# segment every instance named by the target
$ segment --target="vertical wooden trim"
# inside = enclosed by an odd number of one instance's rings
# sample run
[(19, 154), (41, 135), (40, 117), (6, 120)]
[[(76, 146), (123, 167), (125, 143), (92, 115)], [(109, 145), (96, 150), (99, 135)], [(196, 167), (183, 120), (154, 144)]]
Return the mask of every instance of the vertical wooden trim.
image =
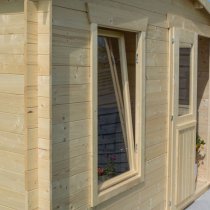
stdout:
[[(24, 43), (24, 148), (25, 156), (24, 154), (25, 162), (25, 169), (24, 167), (25, 173), (25, 209), (30, 209), (33, 202), (33, 208), (38, 206), (38, 185), (31, 191), (31, 182), (29, 174), (34, 172), (33, 177), (34, 175), (37, 182), (38, 180), (38, 174), (37, 172), (39, 168), (35, 167), (31, 169), (30, 166), (32, 164), (38, 166), (38, 145), (30, 151), (29, 143), (32, 139), (30, 138), (36, 138), (30, 134), (29, 130), (37, 131), (37, 126), (32, 128), (31, 127), (31, 119), (33, 118), (33, 123), (38, 122), (38, 114), (35, 119), (29, 113), (31, 113), (38, 109), (38, 104), (33, 102), (33, 107), (29, 106), (29, 98), (37, 98), (37, 93), (29, 91), (30, 88), (37, 88), (37, 84), (35, 85), (36, 80), (37, 82), (37, 74), (38, 70), (37, 61), (37, 56), (34, 55), (35, 54), (37, 55), (37, 49), (32, 53), (30, 49), (30, 42), (29, 37), (31, 36), (32, 30), (37, 29), (37, 24), (32, 27), (30, 26), (31, 22), (31, 14), (33, 17), (33, 21), (37, 23), (37, 6), (38, 2), (28, 0), (24, 0), (24, 34), (25, 38)], [(31, 72), (29, 67), (33, 65), (36, 72)], [(35, 154), (34, 159), (30, 158), (30, 154), (28, 154), (32, 152)], [(29, 62), (33, 56), (34, 64), (32, 64)], [(37, 34), (34, 34), (35, 39), (38, 39)], [(31, 194), (33, 190), (33, 195)], [(37, 43), (36, 46), (37, 48)]]
[(24, 150), (25, 154), (24, 153), (25, 163), (25, 169), (24, 167), (25, 173), (25, 209), (28, 209), (29, 203), (29, 197), (28, 188), (29, 178), (27, 175), (29, 159), (28, 150), (28, 128), (27, 109), (28, 106), (27, 101), (27, 94), (25, 90), (27, 89), (26, 84), (27, 86), (28, 80), (27, 62), (28, 58), (28, 43), (27, 45), (28, 39), (28, 0), (24, 0), (24, 21), (25, 27), (24, 31), (25, 35), (24, 48), (24, 148), (25, 146)]
[(124, 36), (121, 36), (119, 40), (119, 49), (121, 66), (121, 70), (123, 87), (124, 110), (125, 114), (125, 121), (127, 137), (127, 142), (128, 146), (127, 151), (128, 151), (128, 155), (130, 170), (135, 170), (134, 165), (135, 165), (134, 161), (134, 145), (133, 130), (131, 113), (130, 94), (129, 89), (129, 85), (127, 69), (127, 62), (126, 53)]
[(135, 130), (135, 155), (136, 163), (135, 167), (138, 172), (140, 177), (142, 182), (144, 180), (145, 164), (144, 166), (145, 156), (145, 107), (146, 103), (145, 94), (145, 79), (146, 81), (145, 68), (146, 57), (145, 54), (145, 45), (146, 33), (144, 32), (140, 32), (142, 33), (138, 33), (136, 39), (137, 39), (136, 54), (136, 100), (135, 121), (135, 128), (139, 128)]
[[(207, 173), (207, 180), (210, 184), (210, 86), (209, 84), (208, 91), (208, 101), (209, 99), (208, 106), (208, 110), (209, 108), (208, 113), (208, 132), (207, 139), (208, 139), (206, 143), (207, 143), (207, 168), (208, 168)], [(210, 38), (208, 44), (209, 42), (209, 73), (208, 71), (209, 75), (209, 79), (208, 83), (210, 83)]]
[[(39, 208), (48, 210), (52, 209), (52, 180), (52, 135), (52, 0), (46, 0), (45, 4), (48, 4), (48, 11), (45, 11), (44, 20), (45, 24), (41, 25), (43, 20), (38, 20), (38, 36), (43, 32), (39, 31), (43, 29), (47, 30), (43, 33), (46, 35), (48, 44), (49, 44), (48, 51), (49, 49), (49, 54), (47, 54), (47, 58), (46, 63), (50, 66), (45, 69), (47, 73), (43, 76), (41, 71), (38, 72), (38, 77), (40, 80), (40, 85), (38, 81), (38, 104), (42, 104), (40, 100), (42, 96), (42, 82), (46, 82), (48, 93), (44, 96), (49, 104), (48, 108), (49, 110), (49, 117), (46, 118), (46, 125), (45, 129), (46, 135), (46, 140), (50, 150), (46, 149), (46, 154), (50, 158), (43, 162), (46, 167), (38, 167), (39, 173), (38, 171), (39, 193), (38, 198)], [(39, 140), (41, 132), (40, 132), (42, 128), (40, 126), (39, 121), (43, 119), (40, 113), (40, 106), (38, 109), (38, 140)], [(38, 163), (42, 162), (43, 160), (40, 154), (44, 148), (39, 146)], [(40, 6), (41, 2), (38, 0), (38, 7)], [(38, 47), (38, 56), (41, 53)], [(41, 64), (38, 58), (38, 66)], [(46, 174), (45, 178), (43, 178), (42, 174)], [(39, 13), (43, 13), (44, 11), (39, 10)], [(43, 187), (41, 183), (45, 183)], [(38, 45), (42, 44), (38, 42)], [(46, 81), (43, 81), (43, 77), (44, 79)]]
[(105, 44), (106, 49), (108, 58), (109, 61), (111, 74), (114, 88), (116, 96), (117, 105), (119, 109), (119, 111), (120, 121), (122, 125), (122, 129), (124, 140), (125, 145), (127, 148), (127, 138), (125, 126), (124, 106), (123, 103), (122, 94), (120, 88), (119, 80), (118, 78), (116, 65), (115, 61), (113, 62), (112, 63), (112, 59), (114, 59), (112, 47), (111, 50), (108, 44), (107, 39), (108, 38), (104, 38)]
[(50, 201), (49, 208), (51, 209), (53, 208), (52, 203), (53, 205), (53, 194), (52, 190), (53, 172), (52, 174), (53, 163), (52, 159), (53, 155), (53, 150), (52, 146), (53, 142), (52, 137), (52, 120), (53, 116), (52, 111), (52, 107), (53, 101), (52, 103), (53, 98), (52, 87), (53, 82), (52, 73), (52, 38), (53, 34), (52, 36), (53, 14), (52, 2), (53, 1), (49, 0), (50, 4), (49, 13), (50, 20), (49, 29), (49, 66), (49, 103), (49, 115), (50, 121), (49, 119), (50, 124), (49, 129), (50, 136), (49, 149), (49, 165), (50, 180), (49, 187), (50, 193), (49, 197)]
[(191, 86), (192, 94), (192, 101), (193, 99), (192, 104), (193, 109), (192, 112), (193, 114), (195, 119), (197, 119), (197, 83), (198, 79), (197, 81), (198, 61), (198, 34), (196, 33), (194, 34), (194, 38), (193, 49), (192, 47), (193, 54), (192, 69), (191, 71), (193, 72), (192, 87)]
[(97, 109), (98, 103), (98, 92), (97, 87), (98, 79), (97, 74), (98, 76), (97, 63), (98, 58), (97, 45), (98, 34), (97, 29), (97, 24), (92, 23), (91, 26), (91, 34), (90, 55), (90, 68), (91, 66), (90, 78), (91, 86), (90, 84), (91, 92), (90, 90), (91, 96), (91, 106), (90, 108), (91, 114), (91, 163), (90, 173), (91, 179), (91, 206), (95, 206), (98, 202), (98, 185), (97, 168), (98, 158), (97, 154), (98, 148), (97, 140), (98, 138), (97, 117), (98, 113)]

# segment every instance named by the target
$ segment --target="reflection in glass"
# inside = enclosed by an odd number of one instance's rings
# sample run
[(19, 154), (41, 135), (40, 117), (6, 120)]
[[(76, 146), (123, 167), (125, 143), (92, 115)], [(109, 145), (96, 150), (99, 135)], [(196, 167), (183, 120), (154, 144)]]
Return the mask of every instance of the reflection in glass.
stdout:
[(178, 103), (179, 101), (179, 106), (178, 115), (181, 116), (188, 114), (189, 114), (190, 110), (190, 72), (191, 64), (190, 66), (191, 60), (191, 48), (180, 48), (179, 51), (179, 98)]
[(127, 151), (127, 144), (125, 124), (124, 119), (124, 109), (122, 89), (122, 83), (120, 59), (119, 48), (119, 43), (117, 38), (111, 38), (100, 36), (98, 38), (98, 177), (99, 183), (121, 174), (129, 170), (128, 158)]

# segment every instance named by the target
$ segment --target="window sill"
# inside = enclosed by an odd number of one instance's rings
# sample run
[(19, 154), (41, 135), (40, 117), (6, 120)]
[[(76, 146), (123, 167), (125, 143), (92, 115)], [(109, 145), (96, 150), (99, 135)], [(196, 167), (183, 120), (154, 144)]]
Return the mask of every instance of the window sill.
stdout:
[(126, 173), (121, 175), (114, 180), (109, 180), (105, 182), (101, 185), (99, 187), (98, 201), (97, 204), (99, 204), (115, 196), (132, 188), (137, 185), (145, 183), (144, 182), (144, 177), (139, 175), (138, 173), (133, 171), (130, 171)]

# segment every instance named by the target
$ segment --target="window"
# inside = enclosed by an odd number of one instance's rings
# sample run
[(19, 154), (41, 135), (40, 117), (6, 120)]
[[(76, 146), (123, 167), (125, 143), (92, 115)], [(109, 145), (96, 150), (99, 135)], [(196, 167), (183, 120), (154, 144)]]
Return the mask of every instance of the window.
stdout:
[[(128, 73), (124, 34), (111, 31), (101, 31), (100, 29), (98, 39), (98, 181), (102, 188), (104, 182), (131, 170), (134, 168), (133, 152), (134, 148), (133, 127), (131, 111), (131, 103)], [(134, 65), (129, 74), (135, 74), (135, 64), (129, 64)], [(134, 50), (130, 52), (134, 54)], [(134, 105), (135, 110), (135, 102)], [(135, 96), (135, 89), (134, 94)]]
[(92, 206), (96, 205), (143, 181), (144, 169), (144, 119), (144, 104), (145, 100), (144, 95), (144, 39), (145, 33), (141, 33), (127, 32), (94, 27), (96, 28), (92, 32), (92, 96), (93, 101), (92, 106), (92, 130), (93, 134), (92, 157)]
[(191, 46), (187, 47), (187, 46), (183, 47), (180, 47), (179, 50), (179, 106), (178, 115), (180, 116), (185, 115), (190, 113), (190, 87), (191, 81), (190, 83), (191, 77), (191, 71), (190, 73), (191, 65)]

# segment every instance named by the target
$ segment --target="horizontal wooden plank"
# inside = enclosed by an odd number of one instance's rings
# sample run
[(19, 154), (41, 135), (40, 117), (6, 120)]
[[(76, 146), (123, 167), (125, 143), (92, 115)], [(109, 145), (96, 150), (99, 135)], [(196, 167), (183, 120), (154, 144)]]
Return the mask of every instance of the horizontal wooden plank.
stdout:
[(78, 156), (77, 156), (70, 159), (63, 159), (66, 157), (62, 156), (58, 157), (59, 156), (53, 155), (52, 160), (54, 168), (53, 169), (52, 173), (53, 179), (57, 179), (68, 178), (68, 177), (76, 175), (80, 173), (85, 172), (89, 170), (89, 167), (86, 161), (83, 160), (88, 160), (88, 159), (90, 156), (90, 154), (86, 154)]
[(148, 161), (146, 161), (145, 174), (147, 175), (154, 172), (158, 169), (167, 165), (167, 154), (164, 154)]
[(46, 139), (50, 139), (51, 134), (50, 133), (51, 120), (46, 118), (43, 118), (39, 117), (38, 120), (38, 137), (41, 138)]
[(89, 43), (90, 37), (90, 32), (85, 30), (79, 29), (69, 28), (65, 27), (53, 26), (52, 31), (53, 34), (52, 37), (53, 46), (61, 46), (76, 47), (85, 48), (89, 49), (90, 47)]
[[(39, 34), (50, 34), (50, 27), (52, 20), (50, 14), (51, 16), (50, 12), (40, 11), (38, 13), (38, 30)], [(50, 6), (50, 4), (48, 1), (49, 5), (48, 6)], [(51, 7), (47, 7), (49, 8)]]
[(4, 132), (0, 131), (0, 140), (1, 138), (0, 145), (0, 150), (2, 150), (15, 153), (22, 154), (23, 156), (24, 152), (24, 136), (22, 135), (10, 133), (8, 132)]
[(49, 190), (49, 185), (50, 187), (49, 183), (51, 178), (49, 177), (51, 177), (50, 166), (50, 160), (49, 160), (38, 158), (38, 163), (39, 167), (38, 174), (38, 185), (39, 187), (37, 188), (45, 189), (45, 191), (43, 191), (43, 200), (46, 196), (46, 199), (49, 195), (48, 196)]
[(90, 82), (90, 69), (89, 67), (73, 66), (53, 66), (52, 77), (53, 82), (52, 80), (53, 85), (67, 85), (85, 84)]
[(53, 143), (56, 143), (65, 141), (69, 140), (78, 139), (84, 137), (90, 136), (90, 120), (88, 119), (84, 120), (67, 123), (62, 123), (55, 125), (53, 125), (52, 130), (52, 135)]
[(88, 102), (83, 102), (81, 103), (66, 104), (58, 105), (53, 106), (52, 111), (52, 116), (53, 124), (55, 124), (65, 122), (71, 122), (80, 120), (89, 119), (90, 117), (90, 108), (89, 110), (90, 103)]
[(168, 76), (168, 68), (166, 67), (158, 67), (154, 66), (152, 67), (146, 67), (146, 79), (149, 80), (167, 80)]
[(3, 206), (7, 206), (8, 208), (17, 209), (25, 209), (25, 195), (24, 193), (22, 194), (15, 192), (0, 188), (0, 202)]
[(88, 171), (86, 172), (85, 172), (75, 175), (71, 177), (60, 179), (53, 179), (53, 185), (52, 187), (54, 195), (57, 198), (59, 198), (73, 195), (78, 192), (82, 189), (88, 186), (89, 186), (90, 182), (88, 174), (91, 173)]
[(157, 93), (163, 92), (163, 91), (167, 90), (167, 80), (147, 80), (146, 83), (146, 94)]
[(146, 151), (146, 159), (147, 161), (157, 157), (166, 153), (167, 148), (167, 144), (165, 140), (164, 142), (162, 142), (158, 144), (156, 144), (147, 148)]
[(1, 44), (0, 50), (0, 54), (24, 54), (24, 44), (25, 38), (23, 34), (9, 34), (5, 35), (0, 35), (0, 46)]
[[(142, 203), (146, 202), (151, 201), (151, 198), (155, 196), (157, 194), (162, 194), (162, 192), (164, 196), (165, 180), (164, 178), (157, 181), (159, 182), (147, 187), (143, 186), (142, 187), (142, 188), (138, 190), (134, 189), (132, 191), (131, 189), (129, 194), (125, 196), (117, 196), (119, 197), (118, 202), (112, 201), (114, 202), (108, 202), (103, 205), (103, 204), (98, 206), (98, 209), (103, 208), (114, 209), (118, 209), (122, 208), (122, 206), (126, 208), (124, 209), (137, 209), (140, 207), (142, 207)], [(147, 207), (151, 206), (147, 204)]]
[(150, 134), (152, 135), (158, 131), (159, 131), (163, 130), (162, 131), (166, 129), (168, 125), (166, 124), (168, 123), (167, 120), (166, 121), (163, 117), (160, 121), (160, 119), (155, 119), (147, 124), (146, 127), (146, 136)]
[(34, 189), (36, 190), (29, 191), (28, 196), (29, 194), (28, 199), (28, 207), (29, 209), (33, 209), (38, 210), (38, 189)]
[(163, 119), (163, 118), (167, 119), (167, 107), (168, 105), (164, 100), (162, 104), (161, 101), (160, 102), (156, 104), (149, 103), (145, 104), (147, 105), (146, 108), (146, 121), (148, 121), (148, 123), (152, 120), (159, 118)]
[[(22, 13), (20, 13), (14, 14), (16, 13), (8, 14), (1, 14), (0, 17), (0, 21), (1, 25), (0, 30), (0, 34), (24, 34), (24, 26), (25, 28), (24, 15), (22, 10)], [(13, 1), (12, 3), (14, 3)]]
[[(38, 148), (47, 152), (48, 151), (50, 150), (51, 145), (51, 141), (47, 139), (45, 139), (39, 138), (38, 141)], [(43, 157), (40, 157), (40, 154), (38, 154), (41, 159)]]
[[(0, 92), (2, 93), (19, 94), (24, 94), (24, 76), (22, 75), (3, 74), (0, 74)], [(15, 62), (14, 60), (13, 62)]]
[(147, 35), (146, 35), (148, 39), (157, 40), (163, 41), (167, 41), (169, 40), (168, 29), (166, 29), (164, 28), (151, 25), (148, 25), (147, 31)]
[[(49, 162), (50, 158), (50, 154), (49, 149), (39, 148), (38, 151), (38, 157), (39, 159), (48, 160)], [(42, 144), (44, 140), (45, 139), (42, 139)], [(44, 141), (48, 141), (50, 140), (46, 140)], [(40, 139), (39, 140), (40, 142)]]
[(27, 22), (27, 29), (29, 34), (37, 35), (38, 31), (38, 23), (36, 22)]
[(13, 1), (2, 0), (1, 3), (0, 13), (2, 14), (3, 13), (19, 13), (24, 11), (24, 4), (22, 0), (15, 0), (17, 1), (11, 0)]
[(95, 23), (102, 26), (116, 28), (124, 30), (142, 31), (146, 31), (146, 29), (148, 22), (148, 16), (144, 13), (140, 12), (133, 8), (129, 7), (126, 8), (122, 6), (113, 4), (113, 2), (109, 2), (109, 4), (102, 4), (102, 1), (100, 4), (92, 3), (88, 3), (87, 7), (88, 9), (88, 13), (89, 19), (91, 23)]
[(53, 2), (53, 6), (57, 6), (65, 8), (77, 10), (81, 11), (86, 12), (85, 0), (74, 0), (68, 1), (70, 0), (64, 0), (61, 2), (58, 0), (54, 0)]
[(38, 6), (37, 12), (40, 13), (46, 13), (50, 12), (52, 2), (51, 4), (51, 1), (45, 0), (41, 1), (39, 1)]
[(50, 53), (50, 38), (49, 34), (39, 34), (38, 39), (38, 50), (39, 54), (44, 54), (49, 55)]
[(39, 117), (43, 118), (47, 118), (49, 119), (51, 114), (50, 111), (51, 111), (50, 106), (50, 102), (49, 98), (43, 97), (39, 97), (38, 103)]
[(0, 205), (0, 209), (3, 210), (12, 210), (14, 209), (4, 206)]
[(90, 53), (88, 49), (75, 48), (69, 47), (57, 46), (53, 46), (53, 50), (52, 61), (53, 65), (63, 65), (82, 66), (90, 66)]
[(50, 81), (51, 83), (50, 78), (49, 76), (38, 76), (38, 97), (50, 97)]
[[(158, 209), (159, 209), (158, 207), (161, 202), (165, 199), (165, 188), (164, 190), (159, 193), (158, 193), (154, 195), (153, 196), (151, 199), (149, 199), (140, 205), (143, 207), (143, 209), (148, 210), (152, 208), (153, 210)], [(163, 209), (165, 207), (164, 205)]]
[(23, 63), (22, 64), (12, 63), (0, 63), (0, 74), (11, 74), (20, 75), (18, 74), (23, 75), (24, 73), (25, 67)]
[(38, 89), (37, 86), (28, 86), (26, 87), (25, 88), (25, 103), (26, 103), (28, 108), (33, 107), (37, 107), (38, 101), (38, 96), (37, 98), (38, 93)]
[(164, 53), (146, 53), (146, 66), (149, 67), (157, 66), (158, 67), (167, 67), (168, 65), (168, 54)]
[[(147, 93), (146, 102), (147, 107), (150, 106), (158, 105), (158, 106), (163, 104), (167, 104), (168, 97), (167, 99), (167, 97), (168, 95), (166, 91), (162, 92), (156, 93), (152, 93), (148, 94)], [(149, 109), (148, 107), (147, 110)], [(164, 112), (166, 111), (165, 109)]]
[(165, 41), (161, 41), (152, 39), (146, 39), (146, 52), (149, 53), (166, 53), (167, 55), (168, 51), (168, 47), (169, 43)]
[(149, 130), (146, 136), (146, 147), (148, 147), (158, 144), (162, 142), (167, 141), (167, 127), (163, 128), (165, 129), (160, 129), (156, 131), (152, 132), (149, 132)]
[[(167, 170), (166, 166), (162, 166), (164, 167), (159, 168), (152, 173), (150, 173), (146, 176), (145, 177), (145, 187), (147, 187), (151, 186), (155, 184), (158, 184), (161, 180), (166, 179), (166, 170)], [(165, 181), (163, 185), (167, 184), (166, 183)]]
[[(149, 11), (153, 14), (166, 15), (169, 11), (174, 14), (178, 14), (183, 15), (189, 18), (189, 19), (193, 19), (193, 20), (202, 22), (206, 24), (208, 24), (207, 18), (207, 14), (202, 13), (195, 9), (193, 4), (189, 1), (182, 1), (182, 0), (174, 2), (167, 2), (163, 0), (159, 2), (155, 1), (157, 0), (143, 1), (139, 2), (135, 0), (128, 1), (124, 0), (114, 0), (123, 6), (123, 5), (130, 6), (140, 9), (144, 10)], [(155, 15), (153, 20), (153, 18), (150, 19), (152, 19), (150, 23), (154, 24), (157, 22), (158, 23), (160, 22), (158, 21), (155, 22)]]
[(87, 16), (88, 15), (84, 12), (73, 10), (68, 9), (60, 7), (54, 6), (53, 9), (54, 14), (53, 17), (53, 26), (71, 27), (72, 28), (90, 30), (89, 28), (89, 24)]
[(77, 209), (84, 206), (84, 205), (88, 206), (89, 200), (89, 189), (87, 186), (76, 193), (72, 194), (74, 195), (69, 196), (67, 195), (63, 197), (65, 198), (57, 198), (53, 193), (53, 208), (68, 209), (69, 207)]
[(5, 113), (0, 112), (0, 131), (10, 132), (19, 134), (23, 134), (24, 128), (24, 116), (22, 115), (17, 115), (13, 114)]
[(38, 168), (38, 164), (37, 160), (38, 156), (38, 152), (37, 148), (29, 150), (27, 152), (27, 162), (28, 160), (27, 169), (30, 170), (36, 169)]
[(0, 112), (14, 113), (19, 114), (23, 114), (24, 112), (24, 99), (23, 95), (18, 95), (10, 94), (0, 93)]
[(47, 76), (51, 74), (50, 63), (50, 55), (44, 54), (38, 54), (38, 72), (40, 76)]
[[(32, 170), (28, 170), (26, 173), (27, 178), (26, 189), (29, 191), (31, 191), (38, 188), (38, 169), (34, 169)], [(33, 161), (37, 162), (37, 160), (35, 160)]]
[(30, 1), (28, 2), (27, 3), (27, 22), (37, 22), (37, 12), (38, 2), (34, 1)]
[(37, 120), (38, 112), (38, 107), (34, 107), (30, 108), (27, 108), (26, 110), (27, 114), (24, 114), (27, 116), (25, 116), (27, 119), (27, 128), (31, 129), (39, 127), (38, 126), (38, 118)]
[[(42, 178), (40, 178), (39, 185), (39, 206), (41, 202), (42, 206), (44, 204), (48, 204), (45, 206), (48, 206), (50, 202), (50, 189), (49, 180), (46, 180)], [(49, 210), (48, 207), (47, 210)]]
[(52, 101), (53, 105), (64, 104), (72, 103), (85, 102), (90, 100), (90, 89), (89, 84), (85, 84), (81, 85), (67, 85), (53, 86), (53, 96)]
[(11, 172), (22, 174), (24, 174), (24, 166), (25, 162), (24, 157), (23, 155), (17, 154), (10, 152), (5, 152), (7, 151), (0, 150), (0, 168)]
[(2, 188), (13, 191), (13, 192), (24, 193), (25, 191), (25, 176), (22, 174), (18, 174), (14, 173), (4, 170), (0, 169), (0, 184), (1, 188)]

